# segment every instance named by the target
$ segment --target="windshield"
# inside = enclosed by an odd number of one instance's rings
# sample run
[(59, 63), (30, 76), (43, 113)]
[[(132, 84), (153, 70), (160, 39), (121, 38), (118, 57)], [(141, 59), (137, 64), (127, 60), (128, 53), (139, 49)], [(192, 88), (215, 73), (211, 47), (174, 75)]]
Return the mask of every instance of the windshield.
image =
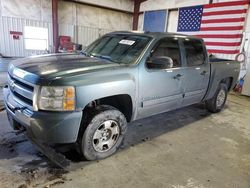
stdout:
[(87, 56), (91, 56), (99, 58), (106, 59), (113, 62), (120, 63), (126, 63), (128, 64), (134, 62), (139, 56), (150, 40), (151, 38), (146, 36), (132, 35), (107, 35), (99, 39), (87, 47), (85, 51), (83, 53)]

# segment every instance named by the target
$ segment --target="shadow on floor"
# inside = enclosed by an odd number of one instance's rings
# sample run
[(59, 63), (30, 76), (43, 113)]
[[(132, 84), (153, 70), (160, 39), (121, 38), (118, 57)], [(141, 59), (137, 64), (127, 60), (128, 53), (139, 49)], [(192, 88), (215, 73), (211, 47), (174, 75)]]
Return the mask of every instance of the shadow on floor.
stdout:
[(211, 113), (207, 111), (204, 105), (202, 104), (197, 104), (192, 106), (161, 114), (133, 122), (129, 127), (127, 136), (124, 142), (124, 148), (128, 147), (132, 145), (140, 144), (140, 143), (154, 138), (159, 136), (183, 127), (188, 125), (194, 122), (204, 118), (210, 115)]
[[(197, 104), (192, 106), (187, 107), (177, 110), (160, 114), (147, 118), (139, 120), (129, 124), (127, 133), (122, 146), (120, 150), (121, 151), (130, 147), (152, 139), (159, 136), (178, 129), (188, 125), (194, 122), (202, 119), (207, 117), (211, 115), (211, 113), (207, 111), (204, 104)], [(83, 167), (91, 163), (91, 162), (87, 161), (83, 161), (80, 155), (74, 150), (70, 150), (70, 151), (63, 154), (72, 161), (72, 169)]]

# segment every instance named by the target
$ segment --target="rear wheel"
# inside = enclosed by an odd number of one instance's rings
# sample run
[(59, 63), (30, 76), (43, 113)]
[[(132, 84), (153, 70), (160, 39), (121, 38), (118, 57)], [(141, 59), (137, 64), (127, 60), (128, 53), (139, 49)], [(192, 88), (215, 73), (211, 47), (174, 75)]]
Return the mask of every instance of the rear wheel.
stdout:
[(219, 112), (222, 110), (225, 104), (227, 98), (228, 88), (226, 84), (222, 83), (221, 83), (218, 88), (213, 98), (206, 101), (206, 107), (209, 111), (214, 113)]
[(105, 158), (115, 153), (120, 146), (124, 138), (126, 132), (127, 126), (126, 118), (120, 111), (115, 108), (111, 106), (103, 105), (104, 106), (99, 106), (95, 109), (93, 114), (90, 118), (90, 122), (87, 126), (81, 138), (81, 152), (84, 157), (88, 160), (96, 160)]

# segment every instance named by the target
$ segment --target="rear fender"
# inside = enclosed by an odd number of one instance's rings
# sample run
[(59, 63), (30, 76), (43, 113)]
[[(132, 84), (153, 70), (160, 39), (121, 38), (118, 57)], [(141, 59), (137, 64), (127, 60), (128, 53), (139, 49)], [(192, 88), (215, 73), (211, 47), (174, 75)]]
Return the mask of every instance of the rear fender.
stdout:
[(210, 65), (211, 67), (211, 73), (210, 80), (208, 88), (208, 91), (206, 95), (205, 100), (211, 99), (214, 96), (217, 89), (220, 83), (224, 82), (228, 85), (228, 81), (226, 80), (230, 79), (230, 82), (229, 91), (233, 88), (237, 81), (239, 74), (240, 68), (240, 64), (237, 62), (231, 61), (233, 62), (227, 62), (226, 60), (226, 63), (214, 63)]

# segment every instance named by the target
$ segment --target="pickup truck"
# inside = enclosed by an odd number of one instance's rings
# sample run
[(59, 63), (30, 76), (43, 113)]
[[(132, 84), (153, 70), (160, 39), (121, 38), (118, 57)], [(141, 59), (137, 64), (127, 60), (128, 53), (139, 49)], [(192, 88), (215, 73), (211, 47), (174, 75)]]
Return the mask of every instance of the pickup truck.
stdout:
[(67, 144), (73, 145), (86, 160), (96, 160), (105, 158), (115, 153), (121, 144), (126, 132), (128, 122), (176, 109), (197, 103), (204, 102), (208, 110), (215, 113), (222, 110), (226, 101), (228, 92), (234, 87), (237, 81), (240, 69), (240, 63), (236, 61), (210, 58), (206, 50), (203, 40), (195, 37), (172, 33), (124, 32), (108, 33), (95, 41), (79, 54), (55, 54), (36, 56), (14, 60), (10, 65), (8, 71), (8, 83), (4, 89), (4, 97), (6, 109), (11, 126), (15, 129), (26, 130), (30, 138), (38, 143), (47, 145), (51, 147)]

